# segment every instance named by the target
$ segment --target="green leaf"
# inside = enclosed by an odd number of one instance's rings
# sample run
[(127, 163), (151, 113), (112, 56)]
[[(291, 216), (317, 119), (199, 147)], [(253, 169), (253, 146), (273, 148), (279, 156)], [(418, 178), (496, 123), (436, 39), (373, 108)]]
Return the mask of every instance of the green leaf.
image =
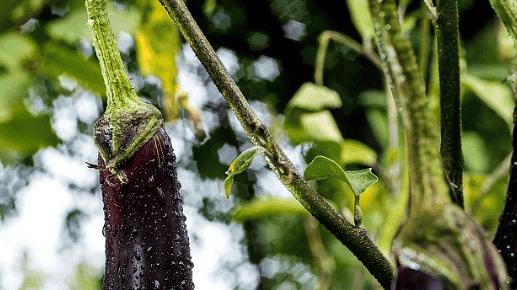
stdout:
[(50, 41), (43, 49), (43, 62), (40, 68), (48, 75), (56, 78), (63, 75), (75, 80), (83, 87), (97, 94), (102, 95), (105, 93), (105, 88), (100, 69), (98, 63), (91, 60), (80, 54), (76, 51)]
[(465, 74), (462, 79), (462, 81), (466, 88), (470, 90), (475, 94), (489, 107), (493, 110), (504, 120), (510, 125), (513, 124), (513, 115), (514, 101), (511, 90), (504, 84), (499, 82), (489, 81), (481, 79), (469, 74)]
[[(49, 23), (46, 27), (47, 32), (53, 39), (65, 41), (70, 44), (75, 44), (80, 40), (84, 38), (89, 38), (90, 35), (87, 26), (87, 14), (85, 9), (76, 9), (71, 12), (62, 18)], [(109, 16), (113, 31), (117, 36), (121, 31), (125, 31), (131, 34), (135, 32), (139, 22), (140, 22), (140, 15), (137, 9), (132, 8), (118, 9), (115, 6), (111, 5), (109, 9)]]
[(11, 32), (0, 35), (0, 66), (4, 66), (10, 71), (14, 70), (18, 70), (21, 62), (31, 57), (35, 54), (36, 50), (36, 46), (34, 42), (28, 37), (19, 33)]
[(225, 195), (227, 199), (230, 198), (231, 194), (231, 190), (232, 188), (234, 175), (231, 175), (227, 177), (224, 182)]
[(352, 21), (355, 27), (363, 39), (368, 39), (374, 36), (373, 22), (372, 22), (367, 0), (347, 0), (347, 4), (350, 12)]
[(246, 170), (251, 164), (253, 160), (256, 156), (264, 154), (267, 151), (262, 147), (258, 146), (254, 146), (245, 150), (234, 159), (230, 165), (226, 173), (228, 176), (225, 180), (225, 193), (227, 198), (229, 198), (231, 194), (231, 189), (233, 182), (233, 177), (238, 174)]
[(53, 131), (51, 125), (50, 118), (47, 114), (37, 115), (32, 115), (21, 101), (13, 111), (12, 117), (7, 121), (0, 123), (0, 159), (5, 162), (12, 162), (24, 157), (32, 155), (39, 149), (57, 144), (58, 140)]
[(287, 116), (285, 127), (289, 138), (292, 143), (299, 144), (305, 142), (321, 141), (322, 142), (341, 142), (343, 139), (342, 135), (330, 111), (324, 111), (313, 113), (304, 113), (297, 111), (299, 112), (293, 112)]
[(313, 160), (305, 169), (304, 176), (307, 180), (320, 180), (332, 177), (337, 178), (346, 182), (352, 190), (354, 194), (354, 223), (357, 227), (361, 225), (362, 216), (362, 212), (359, 205), (360, 194), (369, 186), (374, 184), (378, 181), (378, 177), (372, 173), (371, 168), (361, 170), (349, 171), (344, 171), (341, 166), (331, 159), (323, 156), (316, 156)]
[(30, 76), (26, 73), (22, 71), (14, 71), (16, 72), (5, 74), (0, 74), (0, 123), (5, 122), (12, 118), (17, 106), (21, 101), (27, 94), (28, 87), (31, 81)]
[(262, 199), (256, 199), (250, 202), (237, 207), (233, 214), (234, 219), (240, 222), (248, 221), (248, 220), (265, 218), (276, 215), (286, 214), (301, 215), (308, 215), (307, 211), (299, 202), (292, 198), (274, 197), (270, 197)]
[(377, 162), (377, 156), (376, 152), (365, 144), (360, 142), (356, 140), (349, 139), (345, 139), (342, 143), (342, 153), (341, 160), (346, 164), (362, 164), (370, 166), (374, 166)]
[(351, 188), (355, 195), (360, 195), (369, 186), (374, 184), (378, 181), (378, 177), (374, 174), (372, 172), (371, 168), (359, 170), (348, 171), (344, 171), (342, 167), (333, 160), (323, 156), (316, 156), (305, 170), (304, 177), (308, 180), (320, 180), (332, 177), (345, 181)]
[(318, 111), (327, 108), (338, 108), (342, 106), (342, 103), (338, 93), (324, 86), (320, 86), (312, 83), (304, 83), (298, 90), (290, 101), (288, 105), (289, 108), (298, 108), (306, 110), (314, 111)]

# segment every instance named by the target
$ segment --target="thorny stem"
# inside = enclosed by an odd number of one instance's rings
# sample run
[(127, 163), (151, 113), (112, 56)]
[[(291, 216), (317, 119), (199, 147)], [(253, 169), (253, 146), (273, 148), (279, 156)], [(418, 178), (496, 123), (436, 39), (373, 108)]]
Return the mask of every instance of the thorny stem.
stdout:
[(437, 0), (437, 15), (436, 26), (438, 54), (440, 89), (441, 143), (440, 150), (446, 176), (449, 183), (451, 200), (459, 206), (463, 208), (463, 157), (461, 145), (461, 115), (460, 92), (459, 38), (458, 15), (458, 5), (457, 0)]
[(407, 133), (408, 160), (409, 164), (411, 201), (411, 214), (417, 214), (419, 208), (445, 203), (448, 198), (445, 194), (445, 185), (443, 181), (442, 169), (438, 149), (438, 134), (432, 114), (429, 99), (425, 93), (425, 85), (422, 74), (416, 62), (416, 58), (410, 42), (402, 29), (398, 16), (396, 2), (392, 0), (385, 0), (380, 3), (376, 0), (369, 0), (371, 14), (374, 23), (377, 43), (386, 77), (394, 95)]
[(325, 59), (329, 43), (331, 39), (342, 44), (353, 50), (359, 54), (365, 56), (373, 64), (377, 67), (381, 69), (381, 63), (377, 55), (372, 51), (355, 40), (339, 32), (327, 30), (320, 34), (319, 39), (319, 46), (316, 58), (315, 71), (314, 78), (317, 85), (324, 85), (324, 73)]
[(364, 228), (354, 226), (340, 214), (320, 196), (298, 172), (292, 163), (287, 157), (267, 128), (258, 118), (229, 74), (195, 21), (182, 0), (159, 0), (177, 25), (185, 38), (230, 106), (249, 138), (254, 144), (264, 147), (268, 152), (266, 158), (269, 165), (274, 171), (285, 186), (302, 205), (321, 223), (343, 243), (366, 267), (384, 288), (388, 289), (393, 278), (393, 270), (389, 261), (375, 245)]

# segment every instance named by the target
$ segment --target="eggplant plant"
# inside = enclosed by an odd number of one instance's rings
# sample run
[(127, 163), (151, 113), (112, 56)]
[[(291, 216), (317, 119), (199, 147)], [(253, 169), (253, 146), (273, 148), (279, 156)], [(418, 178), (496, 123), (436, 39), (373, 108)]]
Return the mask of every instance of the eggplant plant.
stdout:
[[(484, 231), (463, 208), (463, 160), (461, 146), (460, 73), (459, 49), (458, 2), (453, 0), (424, 1), (435, 27), (437, 38), (440, 87), (440, 103), (441, 126), (435, 126), (438, 122), (427, 92), (422, 70), (417, 63), (412, 45), (402, 26), (400, 9), (396, 0), (368, 0), (367, 4), (374, 27), (374, 37), (379, 57), (369, 50), (364, 54), (382, 68), (388, 88), (395, 100), (405, 130), (408, 165), (410, 198), (408, 217), (399, 230), (393, 244), (394, 266), (375, 246), (360, 222), (361, 218), (358, 199), (359, 191), (356, 195), (354, 225), (336, 211), (311, 187), (307, 180), (314, 175), (317, 179), (336, 177), (347, 181), (353, 189), (355, 181), (350, 181), (345, 172), (330, 160), (323, 162), (314, 160), (306, 171), (305, 178), (299, 174), (267, 128), (257, 117), (246, 101), (242, 93), (231, 78), (182, 0), (160, 0), (175, 22), (235, 114), (250, 139), (256, 146), (240, 156), (231, 165), (225, 185), (227, 196), (230, 192), (233, 175), (245, 170), (255, 156), (263, 154), (270, 167), (298, 201), (357, 257), (385, 289), (507, 289), (514, 286), (507, 274), (506, 267), (512, 269), (513, 262), (501, 258), (500, 253)], [(494, 7), (503, 11), (507, 22), (515, 22), (515, 1), (500, 1)], [(351, 43), (346, 37), (335, 37), (342, 43)], [(316, 73), (316, 80), (322, 83), (322, 71)], [(361, 48), (352, 43), (351, 47), (360, 52)], [(504, 235), (515, 235), (506, 229)], [(501, 221), (504, 227), (506, 212)], [(514, 210), (509, 215), (515, 219)]]

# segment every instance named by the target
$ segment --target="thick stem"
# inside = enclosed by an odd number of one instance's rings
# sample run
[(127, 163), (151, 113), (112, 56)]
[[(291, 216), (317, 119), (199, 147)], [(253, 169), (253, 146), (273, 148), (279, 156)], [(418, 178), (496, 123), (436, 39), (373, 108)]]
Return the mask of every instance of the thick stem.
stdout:
[(418, 208), (445, 203), (449, 199), (445, 194), (445, 185), (443, 181), (442, 167), (438, 150), (438, 131), (433, 118), (429, 100), (425, 93), (425, 85), (421, 71), (417, 65), (416, 58), (410, 42), (402, 29), (398, 15), (395, 0), (385, 0), (380, 3), (376, 0), (369, 0), (370, 8), (374, 24), (378, 49), (380, 53), (385, 75), (391, 88), (401, 115), (406, 131), (410, 180), (411, 204), (411, 213), (418, 213)]
[(247, 102), (240, 90), (232, 79), (206, 38), (198, 26), (182, 0), (161, 0), (161, 2), (177, 25), (184, 36), (231, 108), (250, 139), (255, 144), (263, 147), (268, 151), (267, 158), (268, 163), (282, 182), (309, 212), (345, 245), (351, 250), (354, 254), (376, 278), (383, 287), (388, 288), (393, 278), (393, 271), (390, 263), (375, 245), (364, 228), (354, 226), (341, 215), (320, 196), (298, 172), (282, 150), (265, 125), (260, 121)]
[(112, 110), (118, 107), (124, 106), (134, 102), (138, 103), (142, 102), (136, 94), (126, 73), (113, 33), (110, 28), (111, 26), (108, 16), (106, 0), (86, 0), (86, 5), (88, 16), (88, 24), (92, 32), (93, 42), (97, 56), (99, 60), (103, 77), (105, 81), (107, 100), (108, 105), (107, 110)]
[(451, 200), (459, 206), (463, 208), (463, 158), (461, 144), (461, 115), (460, 92), (460, 79), (459, 48), (458, 5), (457, 0), (437, 0), (437, 15), (436, 26), (438, 53), (440, 88), (441, 136), (441, 143), (440, 150), (445, 172), (449, 183)]

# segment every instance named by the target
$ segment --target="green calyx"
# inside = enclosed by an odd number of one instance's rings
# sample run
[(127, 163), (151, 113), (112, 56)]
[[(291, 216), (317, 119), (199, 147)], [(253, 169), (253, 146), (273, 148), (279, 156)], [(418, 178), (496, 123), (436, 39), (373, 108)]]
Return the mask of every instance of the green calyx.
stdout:
[(479, 225), (459, 207), (453, 204), (425, 209), (413, 216), (401, 230), (394, 245), (394, 252), (399, 265), (422, 271), (440, 279), (450, 289), (478, 289), (487, 290), (508, 289), (505, 266), (496, 249), (488, 239)]
[(94, 134), (94, 140), (104, 162), (103, 168), (109, 170), (118, 177), (120, 181), (125, 182), (125, 176), (117, 170), (122, 163), (132, 157), (135, 152), (151, 139), (163, 123), (162, 115), (158, 109), (137, 96), (126, 73), (108, 17), (106, 0), (86, 0), (86, 5), (88, 16), (88, 24), (91, 31), (96, 53), (100, 63), (102, 73), (106, 87), (107, 101), (107, 109), (95, 125)]

